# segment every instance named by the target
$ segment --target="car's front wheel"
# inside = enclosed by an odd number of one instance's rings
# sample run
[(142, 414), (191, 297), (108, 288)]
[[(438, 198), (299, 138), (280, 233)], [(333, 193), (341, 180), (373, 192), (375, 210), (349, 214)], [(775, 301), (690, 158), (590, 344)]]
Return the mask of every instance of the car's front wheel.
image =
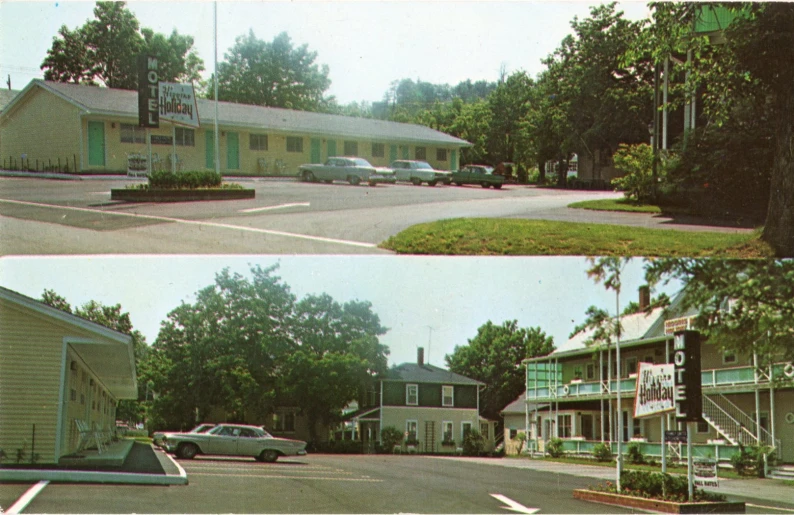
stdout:
[(348, 177), (348, 180), (349, 184), (356, 186), (356, 185), (360, 184), (361, 178), (355, 175), (352, 175)]
[(196, 456), (198, 452), (198, 448), (195, 444), (189, 443), (183, 443), (178, 447), (176, 455), (180, 458), (185, 459), (192, 459)]
[(264, 449), (257, 458), (258, 461), (269, 463), (273, 463), (277, 461), (279, 455), (277, 451), (270, 449)]
[(428, 182), (428, 186), (434, 187), (435, 185), (436, 187), (437, 181), (435, 180), (433, 180)]
[(501, 189), (502, 185), (503, 184), (495, 184), (492, 186), (496, 189)]
[(422, 180), (418, 178), (412, 178), (411, 180), (412, 184), (416, 186), (420, 186), (422, 184)]
[(308, 170), (304, 170), (302, 174), (303, 180), (306, 182), (315, 182), (315, 178), (313, 173), (312, 172)]
[(481, 181), (481, 186), (486, 189), (489, 188), (489, 183), (484, 181), (482, 183)]

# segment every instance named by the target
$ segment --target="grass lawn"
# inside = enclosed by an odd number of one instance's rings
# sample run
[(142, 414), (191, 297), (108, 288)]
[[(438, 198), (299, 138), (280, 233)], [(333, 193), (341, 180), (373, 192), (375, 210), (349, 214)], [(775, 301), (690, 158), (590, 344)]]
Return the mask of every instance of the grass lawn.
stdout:
[(575, 208), (592, 210), (607, 211), (634, 212), (660, 214), (663, 211), (659, 206), (648, 204), (639, 204), (634, 201), (624, 197), (617, 199), (603, 199), (578, 202), (567, 205), (570, 208)]
[(442, 255), (559, 255), (676, 257), (762, 258), (775, 256), (772, 249), (761, 240), (758, 232), (745, 234), (667, 230), (600, 224), (508, 219), (473, 219), (444, 220), (413, 226), (382, 242), (379, 247), (403, 254)]

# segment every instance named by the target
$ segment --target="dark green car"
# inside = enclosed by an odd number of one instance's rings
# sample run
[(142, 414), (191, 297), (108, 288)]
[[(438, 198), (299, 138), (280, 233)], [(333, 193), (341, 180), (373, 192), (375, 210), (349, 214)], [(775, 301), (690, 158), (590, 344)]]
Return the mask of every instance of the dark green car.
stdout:
[(466, 165), (460, 170), (452, 173), (452, 182), (459, 186), (466, 184), (478, 184), (485, 188), (492, 187), (496, 189), (500, 189), (504, 183), (505, 179), (503, 175), (495, 174), (493, 167), (485, 165)]

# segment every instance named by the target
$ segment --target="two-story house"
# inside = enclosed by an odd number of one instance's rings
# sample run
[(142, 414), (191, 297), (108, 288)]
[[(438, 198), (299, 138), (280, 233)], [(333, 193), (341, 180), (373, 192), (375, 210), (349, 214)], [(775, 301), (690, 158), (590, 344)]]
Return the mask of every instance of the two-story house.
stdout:
[[(541, 450), (545, 442), (554, 437), (564, 439), (564, 449), (570, 452), (589, 453), (597, 442), (616, 442), (618, 434), (618, 417), (622, 417), (622, 442), (637, 441), (645, 455), (662, 456), (662, 416), (667, 429), (677, 428), (672, 414), (645, 418), (633, 418), (637, 363), (671, 363), (673, 355), (673, 333), (692, 327), (695, 311), (684, 311), (680, 308), (684, 293), (676, 297), (668, 308), (648, 309), (648, 292), (641, 289), (640, 302), (642, 312), (621, 317), (620, 366), (618, 370), (615, 340), (608, 345), (588, 345), (593, 330), (582, 330), (547, 356), (525, 360), (527, 380), (526, 401), (533, 408), (528, 415), (530, 435)], [(702, 419), (693, 438), (695, 456), (710, 456), (727, 461), (741, 445), (763, 445), (771, 447), (783, 462), (794, 463), (794, 364), (774, 360), (768, 365), (756, 355), (739, 355), (721, 350), (719, 342), (702, 341), (700, 345), (703, 406)], [(686, 450), (673, 444), (671, 452), (680, 454)]]
[(495, 423), (479, 416), (479, 393), (483, 383), (432, 365), (425, 363), (423, 349), (419, 347), (417, 363), (406, 363), (393, 367), (376, 382), (375, 389), (359, 410), (348, 417), (358, 427), (357, 431), (366, 449), (374, 449), (374, 442), (379, 442), (381, 430), (391, 426), (403, 432), (406, 442), (414, 442), (418, 452), (429, 453), (456, 453), (462, 445), (464, 436), (474, 428), (485, 437), (486, 450), (493, 450), (494, 428)]

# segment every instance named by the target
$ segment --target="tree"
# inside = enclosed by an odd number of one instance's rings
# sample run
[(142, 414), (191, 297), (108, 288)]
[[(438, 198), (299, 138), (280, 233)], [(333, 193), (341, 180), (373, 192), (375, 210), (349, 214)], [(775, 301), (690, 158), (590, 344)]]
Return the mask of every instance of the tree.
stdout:
[(480, 411), (484, 417), (498, 420), (500, 411), (517, 397), (525, 388), (525, 376), (521, 363), (525, 359), (550, 353), (554, 348), (552, 337), (548, 336), (539, 328), (519, 328), (516, 320), (504, 322), (498, 326), (489, 321), (478, 329), (476, 337), (468, 340), (468, 345), (455, 347), (453, 353), (445, 356), (446, 365), (450, 371), (478, 380), (487, 384), (480, 397)]
[(166, 82), (201, 83), (201, 72), (205, 69), (203, 61), (193, 47), (194, 43), (193, 37), (188, 35), (181, 35), (174, 29), (168, 37), (160, 33), (156, 33), (151, 29), (144, 27), (141, 31), (144, 41), (144, 52), (148, 55), (158, 57), (158, 74), (161, 81)]
[(488, 134), (488, 148), (492, 163), (505, 162), (516, 162), (518, 157), (523, 157), (520, 150), (527, 147), (526, 135), (521, 129), (521, 123), (528, 116), (532, 95), (533, 81), (523, 71), (514, 73), (504, 80), (499, 82), (496, 88), (488, 97), (488, 103), (491, 113), (491, 122)]
[(323, 97), (324, 92), (330, 87), (329, 66), (316, 64), (317, 53), (309, 51), (307, 45), (294, 47), (288, 34), (284, 32), (275, 37), (271, 43), (257, 39), (252, 30), (246, 35), (237, 37), (235, 44), (225, 56), (225, 61), (218, 66), (219, 99), (238, 103), (310, 111), (324, 111), (331, 100)]
[(44, 71), (44, 80), (79, 84), (92, 82), (93, 77), (89, 70), (87, 46), (83, 29), (69, 30), (66, 25), (62, 25), (58, 32), (59, 37), (53, 37), (53, 43), (40, 67)]
[(681, 279), (685, 284), (685, 294), (682, 301), (681, 310), (697, 309), (696, 327), (707, 336), (709, 340), (724, 349), (749, 355), (755, 352), (763, 363), (782, 358), (788, 360), (794, 358), (794, 260), (720, 260), (681, 258), (663, 258), (646, 262), (646, 278), (651, 283), (666, 282), (672, 279)]
[(133, 89), (137, 88), (137, 57), (143, 47), (143, 39), (139, 32), (139, 23), (134, 14), (127, 9), (125, 2), (106, 1), (108, 2), (97, 2), (94, 12), (95, 19), (87, 22), (82, 28), (87, 46), (87, 60), (90, 76), (110, 88)]

